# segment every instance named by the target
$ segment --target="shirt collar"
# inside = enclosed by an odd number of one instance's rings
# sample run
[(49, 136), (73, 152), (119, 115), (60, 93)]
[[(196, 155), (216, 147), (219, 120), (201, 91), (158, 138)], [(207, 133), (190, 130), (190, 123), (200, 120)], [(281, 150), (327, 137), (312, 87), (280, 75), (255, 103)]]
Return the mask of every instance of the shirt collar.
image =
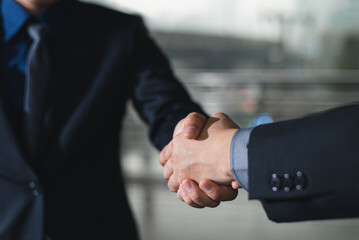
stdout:
[[(17, 34), (31, 16), (14, 0), (3, 0), (1, 3), (1, 9), (0, 13), (2, 17), (3, 21), (4, 37), (6, 43)], [(65, 9), (67, 5), (68, 0), (59, 0), (48, 8), (34, 17), (38, 20), (43, 23), (46, 29), (52, 34), (56, 34), (59, 30), (61, 21), (64, 15)]]
[(1, 14), (3, 19), (3, 23), (5, 42), (9, 41), (20, 29), (24, 24), (29, 17), (29, 16), (21, 6), (17, 4), (14, 0), (3, 0), (1, 4)]

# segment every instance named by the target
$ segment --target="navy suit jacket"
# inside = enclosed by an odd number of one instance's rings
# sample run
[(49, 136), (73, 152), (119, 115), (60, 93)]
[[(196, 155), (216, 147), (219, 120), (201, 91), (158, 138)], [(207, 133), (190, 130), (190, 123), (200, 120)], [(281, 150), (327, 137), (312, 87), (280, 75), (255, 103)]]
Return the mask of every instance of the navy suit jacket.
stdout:
[(48, 116), (48, 125), (46, 129), (45, 143), (41, 147), (42, 151), (38, 158), (29, 164), (21, 139), (15, 135), (4, 102), (0, 102), (0, 240), (15, 239), (38, 240), (47, 235), (54, 239), (120, 239), (125, 236), (129, 239), (137, 239), (136, 227), (127, 200), (119, 163), (119, 134), (127, 100), (131, 99), (141, 118), (148, 124), (150, 139), (159, 150), (172, 139), (172, 133), (177, 122), (193, 111), (203, 112), (201, 108), (191, 100), (184, 88), (176, 79), (165, 57), (148, 34), (140, 17), (114, 11), (93, 5), (72, 1), (63, 23), (54, 63), (55, 68), (51, 79), (50, 96), (47, 102)]
[(359, 104), (352, 104), (301, 118), (259, 126), (252, 131), (248, 146), (249, 172), (249, 199), (259, 199), (262, 203), (267, 214), (270, 219), (277, 222), (285, 222), (323, 219), (359, 217)]

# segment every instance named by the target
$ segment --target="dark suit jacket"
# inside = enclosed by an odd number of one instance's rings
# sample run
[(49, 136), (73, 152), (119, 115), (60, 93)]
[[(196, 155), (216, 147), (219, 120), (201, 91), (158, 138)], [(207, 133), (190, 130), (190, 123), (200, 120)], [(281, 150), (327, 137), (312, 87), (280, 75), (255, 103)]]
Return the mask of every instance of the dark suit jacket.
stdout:
[(192, 101), (184, 89), (174, 76), (165, 57), (149, 36), (140, 18), (88, 4), (73, 1), (65, 18), (54, 64), (56, 66), (51, 81), (50, 97), (48, 101), (48, 124), (44, 143), (38, 158), (29, 163), (20, 138), (15, 135), (8, 117), (5, 104), (1, 101), (0, 108), (0, 239), (22, 239), (33, 240), (41, 239), (44, 233), (55, 239), (123, 239), (137, 239), (136, 229), (127, 200), (119, 164), (119, 134), (127, 100), (131, 99), (140, 116), (149, 125), (149, 136), (155, 146), (160, 149), (171, 140), (175, 124), (192, 111), (202, 112), (201, 108)]
[(353, 104), (298, 119), (280, 122), (256, 127), (251, 134), (248, 146), (249, 168), (249, 199), (260, 199), (269, 218), (277, 222), (282, 222), (306, 220), (357, 217), (359, 217), (359, 104)]

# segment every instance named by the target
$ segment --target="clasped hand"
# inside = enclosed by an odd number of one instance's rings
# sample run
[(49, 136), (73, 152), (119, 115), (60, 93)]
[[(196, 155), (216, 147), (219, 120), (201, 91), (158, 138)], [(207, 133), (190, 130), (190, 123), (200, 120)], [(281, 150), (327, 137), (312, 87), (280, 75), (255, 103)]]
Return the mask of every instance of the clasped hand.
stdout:
[(193, 207), (199, 208), (208, 207), (215, 207), (219, 205), (221, 201), (227, 201), (235, 199), (238, 193), (237, 189), (239, 186), (231, 174), (229, 161), (231, 140), (234, 134), (239, 128), (228, 116), (222, 113), (217, 113), (213, 115), (208, 119), (204, 116), (198, 113), (191, 113), (184, 119), (178, 123), (174, 132), (173, 140), (161, 151), (159, 158), (160, 163), (163, 167), (163, 176), (168, 182), (168, 186), (170, 190), (177, 193), (178, 198)]

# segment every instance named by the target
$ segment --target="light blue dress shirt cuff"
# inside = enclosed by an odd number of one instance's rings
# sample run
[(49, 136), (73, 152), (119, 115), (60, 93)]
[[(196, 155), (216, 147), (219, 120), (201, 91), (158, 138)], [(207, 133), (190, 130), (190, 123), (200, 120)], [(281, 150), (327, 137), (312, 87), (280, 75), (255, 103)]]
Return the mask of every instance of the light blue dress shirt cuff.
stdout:
[(248, 151), (247, 146), (249, 141), (250, 135), (253, 129), (254, 128), (246, 128), (244, 129), (239, 129), (234, 135), (232, 139), (230, 151), (230, 167), (232, 174), (235, 179), (240, 185), (243, 188), (248, 191), (249, 180), (248, 179)]

